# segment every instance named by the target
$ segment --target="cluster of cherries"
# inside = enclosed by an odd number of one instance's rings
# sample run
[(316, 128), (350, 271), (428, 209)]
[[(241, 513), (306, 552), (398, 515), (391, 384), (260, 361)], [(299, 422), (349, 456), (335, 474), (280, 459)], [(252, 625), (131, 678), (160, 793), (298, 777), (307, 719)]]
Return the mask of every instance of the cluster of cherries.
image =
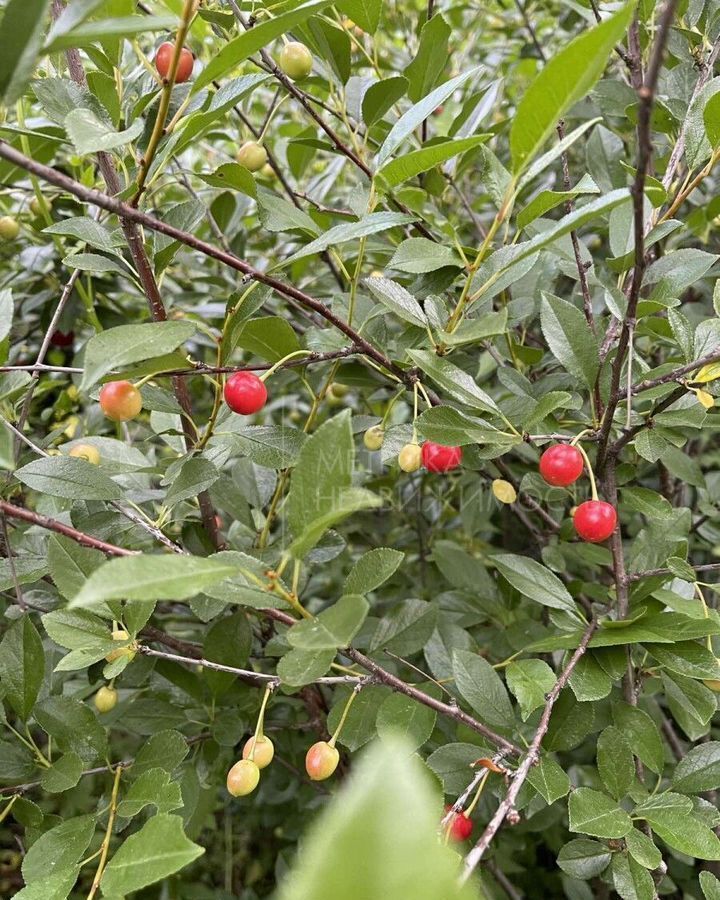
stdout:
[[(305, 80), (311, 73), (313, 65), (313, 56), (307, 46), (298, 41), (287, 41), (278, 56), (278, 70), (294, 81)], [(237, 154), (237, 161), (251, 172), (258, 172), (268, 164), (268, 154), (262, 144), (256, 141), (247, 141), (240, 148)], [(166, 41), (158, 48), (155, 58), (156, 69), (163, 79), (167, 79), (170, 72), (175, 51), (175, 44)], [(194, 56), (188, 48), (182, 46), (180, 53), (174, 79), (175, 83), (183, 83), (190, 79), (193, 72), (195, 60)]]
[[(251, 736), (244, 744), (242, 758), (231, 767), (227, 775), (226, 785), (229, 793), (235, 797), (247, 796), (255, 790), (260, 780), (260, 771), (270, 764), (274, 756), (274, 745), (270, 738), (263, 734)], [(305, 766), (308, 777), (313, 781), (321, 781), (330, 777), (335, 771), (339, 762), (339, 753), (334, 744), (334, 737), (329, 742), (319, 741), (312, 745), (306, 753)]]
[[(542, 454), (539, 465), (540, 474), (547, 484), (557, 487), (568, 487), (578, 479), (583, 472), (584, 462), (582, 453), (572, 444), (557, 444), (551, 446)], [(585, 501), (576, 507), (573, 518), (574, 527), (579, 537), (587, 542), (600, 543), (609, 538), (615, 529), (617, 522), (617, 514), (615, 508), (609, 503), (598, 499), (595, 495), (591, 500)]]

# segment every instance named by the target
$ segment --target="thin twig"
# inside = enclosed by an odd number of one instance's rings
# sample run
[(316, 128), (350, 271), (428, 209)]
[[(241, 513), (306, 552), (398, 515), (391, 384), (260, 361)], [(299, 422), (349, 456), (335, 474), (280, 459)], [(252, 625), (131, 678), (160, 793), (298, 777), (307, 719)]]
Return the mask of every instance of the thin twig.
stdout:
[(505, 798), (501, 803), (478, 841), (465, 858), (462, 879), (462, 884), (468, 880), (495, 836), (508, 816), (513, 812), (516, 799), (532, 768), (538, 762), (542, 741), (548, 729), (553, 708), (562, 690), (565, 686), (577, 663), (584, 654), (597, 625), (597, 621), (593, 619), (586, 628), (580, 644), (573, 654), (568, 663), (548, 695), (547, 700), (532, 742), (525, 757), (514, 774)]

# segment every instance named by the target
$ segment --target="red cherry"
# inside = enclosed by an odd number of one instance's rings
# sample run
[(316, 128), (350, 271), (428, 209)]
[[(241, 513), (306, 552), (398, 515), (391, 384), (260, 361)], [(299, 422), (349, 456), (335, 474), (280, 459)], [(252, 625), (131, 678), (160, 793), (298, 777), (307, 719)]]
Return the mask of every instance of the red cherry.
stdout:
[(226, 381), (224, 389), (224, 397), (227, 404), (234, 412), (244, 415), (250, 415), (259, 411), (265, 404), (267, 400), (267, 390), (262, 380), (252, 372), (242, 371), (234, 374)]
[(51, 334), (50, 342), (53, 346), (60, 347), (67, 347), (72, 346), (74, 339), (74, 332), (71, 330), (67, 332), (63, 332), (60, 330), (56, 330)]
[(617, 522), (617, 514), (615, 508), (607, 502), (598, 500), (590, 500), (584, 502), (577, 507), (573, 520), (575, 529), (580, 538), (589, 542), (598, 543), (606, 540), (614, 532)]
[(428, 471), (436, 473), (446, 472), (459, 466), (462, 460), (462, 449), (458, 446), (445, 446), (429, 441), (425, 441), (422, 446), (422, 462), (424, 466)]
[[(174, 44), (165, 41), (158, 49), (155, 58), (155, 64), (158, 72), (164, 79), (168, 76), (174, 52)], [(191, 76), (194, 66), (194, 56), (188, 48), (182, 47), (175, 77), (175, 83), (182, 83), (187, 81)]]
[[(463, 810), (454, 814), (451, 819), (449, 825), (449, 835), (452, 840), (459, 842), (466, 840), (471, 835), (473, 828), (473, 822)], [(446, 815), (451, 810), (452, 805), (448, 804), (445, 808)]]
[(580, 452), (576, 447), (565, 444), (557, 444), (550, 447), (542, 454), (539, 465), (540, 474), (548, 485), (564, 487), (573, 483), (579, 478), (583, 471), (583, 458)]

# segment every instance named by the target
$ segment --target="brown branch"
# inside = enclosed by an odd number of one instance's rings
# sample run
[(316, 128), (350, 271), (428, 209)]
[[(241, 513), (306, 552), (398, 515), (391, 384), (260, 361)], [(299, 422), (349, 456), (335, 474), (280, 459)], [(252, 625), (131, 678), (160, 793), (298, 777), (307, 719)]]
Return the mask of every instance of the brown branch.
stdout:
[(603, 418), (600, 433), (597, 467), (601, 473), (605, 463), (608, 440), (619, 398), (619, 385), (632, 330), (636, 323), (636, 313), (646, 266), (644, 204), (646, 177), (652, 158), (651, 119), (658, 79), (671, 24), (679, 0), (666, 0), (654, 44), (649, 66), (642, 83), (637, 89), (639, 101), (637, 131), (638, 157), (635, 177), (631, 191), (633, 202), (634, 266), (626, 311), (620, 333), (616, 354), (611, 371), (610, 399)]
[(399, 367), (371, 344), (323, 303), (296, 287), (258, 270), (232, 253), (222, 250), (191, 234), (164, 222), (96, 189), (88, 188), (57, 170), (30, 159), (5, 142), (0, 140), (0, 158), (5, 159), (86, 202), (104, 209), (130, 221), (167, 235), (209, 257), (214, 258), (251, 279), (270, 287), (285, 297), (290, 297), (316, 312), (350, 338), (364, 354), (411, 387), (415, 379), (413, 375)]
[(0, 511), (9, 517), (25, 521), (31, 524), (63, 535), (86, 547), (99, 550), (110, 556), (130, 556), (139, 555), (140, 551), (129, 550), (106, 542), (78, 530), (59, 521), (44, 515), (12, 504), (0, 499)]
[(463, 876), (463, 883), (467, 881), (479, 863), (483, 855), (508, 816), (514, 812), (515, 801), (533, 766), (538, 763), (542, 741), (548, 729), (553, 708), (562, 690), (565, 686), (577, 663), (584, 654), (597, 625), (597, 621), (593, 619), (586, 628), (580, 644), (573, 654), (568, 663), (548, 695), (547, 700), (532, 742), (525, 757), (514, 774), (506, 796), (503, 800), (478, 841), (465, 858)]
[[(444, 703), (408, 684), (385, 669), (373, 660), (353, 648), (343, 648), (342, 653), (375, 677), (376, 682), (384, 685), (399, 693), (401, 693), (434, 710), (442, 715), (466, 726), (485, 737), (507, 753), (518, 755), (522, 752), (518, 746), (497, 734), (477, 720), (454, 705)], [(289, 626), (296, 624), (298, 620), (283, 611), (272, 609), (259, 610), (263, 615)]]
[[(120, 224), (149, 306), (150, 313), (154, 321), (161, 322), (167, 320), (167, 314), (143, 240), (135, 220), (125, 215), (120, 217)], [(197, 437), (192, 421), (190, 398), (186, 383), (177, 378), (173, 383), (174, 393), (182, 412), (180, 416), (186, 449), (191, 449)], [(207, 492), (202, 492), (197, 496), (203, 525), (213, 545), (219, 547), (220, 541), (215, 512)], [(96, 154), (97, 162), (108, 191), (114, 195), (121, 193), (122, 185), (112, 157), (109, 153), (101, 151)], [(72, 80), (82, 88), (87, 88), (87, 80), (78, 49), (69, 48), (65, 55)], [(54, 19), (58, 18), (65, 8), (63, 0), (53, 0), (52, 14)], [(123, 204), (128, 210), (134, 207)]]

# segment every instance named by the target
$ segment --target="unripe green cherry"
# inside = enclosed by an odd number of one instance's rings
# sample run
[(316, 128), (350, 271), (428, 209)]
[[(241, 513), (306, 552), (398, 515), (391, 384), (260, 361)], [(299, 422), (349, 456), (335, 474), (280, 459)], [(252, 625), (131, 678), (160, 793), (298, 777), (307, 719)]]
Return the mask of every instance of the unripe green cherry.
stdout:
[(99, 465), (100, 461), (100, 454), (97, 448), (93, 445), (81, 443), (74, 446), (69, 452), (69, 456), (86, 460), (86, 461), (95, 465)]
[(270, 764), (274, 756), (274, 745), (270, 738), (264, 735), (260, 735), (256, 740), (254, 736), (250, 737), (246, 742), (243, 749), (243, 759), (246, 760), (250, 758), (252, 753), (252, 761), (256, 764), (259, 769), (264, 769)]
[(97, 692), (94, 698), (94, 704), (99, 713), (105, 713), (109, 712), (116, 706), (118, 697), (117, 691), (112, 687), (102, 686)]
[(0, 219), (0, 238), (7, 240), (13, 240), (18, 236), (20, 229), (19, 223), (12, 216), (2, 216)]
[[(30, 202), (29, 207), (31, 212), (34, 216), (38, 216), (43, 213), (43, 209), (40, 202), (37, 197), (33, 197), (33, 198)], [(43, 197), (44, 203), (48, 210), (49, 211), (52, 207), (52, 202), (48, 197)]]
[(398, 455), (398, 463), (401, 470), (407, 473), (412, 473), (416, 471), (421, 467), (422, 461), (422, 453), (421, 448), (418, 444), (410, 443), (404, 446)]
[(368, 429), (364, 434), (363, 441), (366, 448), (371, 451), (375, 451), (380, 450), (383, 444), (385, 432), (381, 425), (376, 425)]
[(300, 42), (288, 42), (283, 48), (279, 57), (279, 66), (283, 72), (295, 81), (303, 80), (309, 75), (312, 69), (313, 61), (313, 56), (307, 46)]
[(328, 393), (333, 397), (337, 399), (342, 399), (347, 395), (349, 391), (349, 387), (342, 383), (337, 382), (333, 382), (328, 389)]
[(335, 747), (324, 741), (320, 741), (311, 746), (307, 752), (305, 763), (307, 773), (311, 780), (316, 781), (324, 780), (330, 777), (335, 771), (339, 762), (339, 752)]
[(254, 141), (247, 141), (240, 148), (237, 155), (237, 161), (251, 172), (260, 171), (267, 162), (268, 157), (265, 148), (260, 144)]
[(235, 797), (247, 796), (255, 790), (259, 782), (260, 776), (260, 771), (258, 766), (255, 762), (248, 759), (242, 759), (233, 765), (229, 771), (227, 777), (227, 789), (230, 794)]

